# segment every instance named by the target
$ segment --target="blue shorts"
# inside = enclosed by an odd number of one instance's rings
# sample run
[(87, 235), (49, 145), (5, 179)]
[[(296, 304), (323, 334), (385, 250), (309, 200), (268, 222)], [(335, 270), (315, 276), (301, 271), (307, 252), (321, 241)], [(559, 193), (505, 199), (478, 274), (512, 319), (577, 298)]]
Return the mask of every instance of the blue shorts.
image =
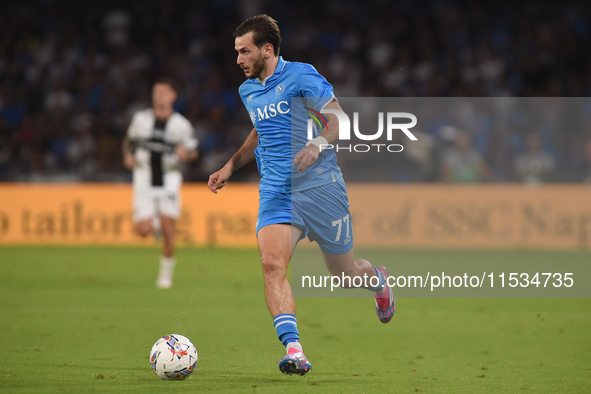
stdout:
[(299, 192), (287, 193), (281, 193), (270, 191), (260, 191), (259, 210), (256, 228), (257, 234), (262, 227), (272, 224), (284, 223), (293, 225), (302, 231), (301, 239), (308, 237), (310, 241), (317, 242), (323, 252), (336, 255), (348, 252), (353, 247), (353, 234), (347, 193), (344, 181), (341, 179), (333, 183)]

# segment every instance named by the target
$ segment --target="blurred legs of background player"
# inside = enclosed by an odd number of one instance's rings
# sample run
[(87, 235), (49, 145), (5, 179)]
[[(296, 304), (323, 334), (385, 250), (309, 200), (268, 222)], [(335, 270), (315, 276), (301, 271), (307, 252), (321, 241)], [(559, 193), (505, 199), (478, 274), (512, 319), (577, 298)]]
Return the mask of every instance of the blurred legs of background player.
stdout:
[(146, 219), (141, 220), (135, 223), (134, 230), (140, 236), (145, 237), (153, 234), (156, 239), (162, 237), (163, 246), (158, 277), (155, 285), (159, 288), (167, 289), (172, 286), (172, 282), (176, 260), (174, 256), (176, 219), (170, 217), (156, 214), (156, 216)]
[(179, 190), (168, 190), (165, 188), (152, 188), (145, 190), (134, 190), (134, 231), (139, 235), (143, 237), (152, 235), (157, 239), (162, 238), (163, 246), (158, 277), (155, 285), (159, 288), (167, 289), (171, 287), (176, 260), (174, 255), (175, 249), (175, 239), (176, 221), (180, 214), (181, 199)]

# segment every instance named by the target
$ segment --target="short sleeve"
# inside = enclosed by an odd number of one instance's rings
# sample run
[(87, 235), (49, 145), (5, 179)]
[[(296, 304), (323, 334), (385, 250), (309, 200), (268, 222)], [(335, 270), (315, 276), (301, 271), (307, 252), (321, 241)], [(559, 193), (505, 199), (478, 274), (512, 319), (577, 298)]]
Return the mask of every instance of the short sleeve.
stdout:
[(333, 88), (323, 76), (319, 74), (313, 66), (308, 64), (302, 64), (302, 69), (300, 73), (298, 73), (298, 87), (301, 96), (307, 98), (310, 103), (316, 110), (320, 111), (324, 106), (335, 98)]
[(138, 122), (139, 112), (136, 112), (133, 116), (127, 131), (127, 137), (131, 140), (138, 139), (139, 135), (138, 130), (139, 120)]
[(183, 125), (184, 125), (182, 134), (183, 138), (182, 142), (186, 149), (191, 151), (197, 149), (198, 145), (198, 140), (195, 135), (194, 129), (191, 123), (188, 120), (184, 119)]

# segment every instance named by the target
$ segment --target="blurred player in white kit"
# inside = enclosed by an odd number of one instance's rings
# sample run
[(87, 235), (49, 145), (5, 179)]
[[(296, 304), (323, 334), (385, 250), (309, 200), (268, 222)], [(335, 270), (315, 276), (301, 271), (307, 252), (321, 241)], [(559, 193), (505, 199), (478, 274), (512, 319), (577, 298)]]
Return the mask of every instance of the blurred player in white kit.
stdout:
[(124, 166), (133, 171), (133, 184), (134, 230), (143, 237), (153, 234), (157, 239), (162, 235), (163, 247), (158, 277), (156, 283), (157, 288), (171, 288), (176, 259), (174, 254), (175, 248), (175, 224), (180, 214), (181, 200), (180, 189), (182, 182), (182, 175), (180, 171), (180, 161), (196, 160), (198, 142), (194, 135), (194, 128), (187, 119), (172, 108), (177, 98), (177, 92), (174, 82), (168, 78), (161, 78), (154, 83), (152, 94), (152, 107), (135, 113), (129, 126), (123, 145)]

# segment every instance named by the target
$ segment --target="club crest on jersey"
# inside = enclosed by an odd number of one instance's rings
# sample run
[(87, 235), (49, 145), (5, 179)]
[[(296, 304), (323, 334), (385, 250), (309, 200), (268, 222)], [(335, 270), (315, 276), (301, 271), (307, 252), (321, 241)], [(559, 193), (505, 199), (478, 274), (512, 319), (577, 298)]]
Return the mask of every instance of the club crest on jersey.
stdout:
[(278, 95), (282, 94), (285, 90), (285, 85), (286, 84), (282, 83), (278, 85), (275, 90), (275, 93)]
[(252, 100), (253, 96), (251, 95), (247, 98), (247, 102), (250, 102)]

